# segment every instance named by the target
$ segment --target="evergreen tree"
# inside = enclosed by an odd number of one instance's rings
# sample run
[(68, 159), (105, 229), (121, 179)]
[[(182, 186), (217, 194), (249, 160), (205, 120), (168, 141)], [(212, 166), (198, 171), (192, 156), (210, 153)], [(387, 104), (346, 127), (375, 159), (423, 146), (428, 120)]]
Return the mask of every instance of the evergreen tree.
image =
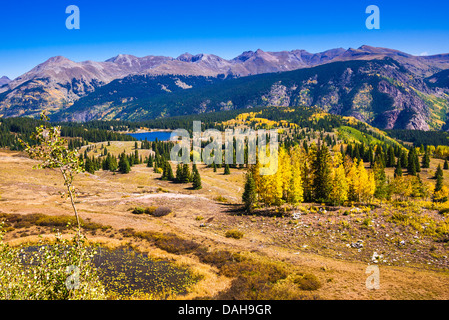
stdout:
[(401, 160), (402, 159), (398, 158), (396, 167), (394, 173), (394, 177), (402, 177), (403, 173), (402, 171)]
[(385, 169), (383, 165), (380, 161), (376, 161), (374, 165), (373, 170), (375, 182), (375, 189), (374, 196), (379, 199), (383, 200), (383, 199), (387, 198), (388, 192), (388, 186), (386, 180), (386, 178)]
[(133, 160), (132, 164), (139, 164), (139, 156), (138, 149), (135, 149), (134, 156), (132, 160)]
[(153, 163), (154, 165), (153, 161), (153, 157), (150, 155), (148, 159), (147, 166), (148, 167), (153, 167)]
[(329, 151), (326, 145), (320, 145), (319, 143), (315, 159), (312, 164), (313, 176), (313, 194), (316, 202), (327, 202), (329, 197), (330, 192), (332, 188), (331, 183), (331, 159)]
[(408, 168), (408, 164), (407, 153), (406, 155), (405, 151), (401, 151), (401, 155), (400, 159), (401, 163), (401, 168)]
[(178, 164), (177, 167), (175, 181), (179, 183), (182, 183), (182, 176), (183, 172), (181, 164)]
[(445, 188), (443, 184), (443, 172), (440, 165), (439, 164), (437, 169), (436, 176), (436, 182), (434, 190), (433, 200), (435, 201), (442, 202), (447, 201), (447, 196), (443, 194), (444, 190), (442, 189)]
[(113, 172), (117, 170), (118, 166), (117, 160), (115, 156), (113, 156), (108, 153), (108, 157), (107, 159), (108, 165), (108, 170), (112, 171)]
[(224, 171), (224, 175), (230, 175), (230, 169), (229, 164), (225, 164)]
[(198, 190), (202, 188), (202, 186), (200, 174), (198, 170), (194, 170), (196, 171), (193, 171), (193, 179), (192, 184), (193, 182), (193, 188), (194, 190)]
[(359, 149), (359, 145), (357, 144), (355, 144), (354, 153), (353, 159), (355, 160), (358, 159), (356, 160), (361, 160), (361, 157)]
[(169, 168), (167, 167), (170, 167), (171, 169), (171, 167), (168, 162), (169, 161), (164, 161), (162, 164), (162, 171), (163, 169), (162, 173), (161, 180), (169, 180), (168, 177), (168, 172)]
[(109, 153), (105, 159), (103, 159), (102, 164), (102, 170), (105, 171), (109, 170), (109, 160), (110, 156)]
[(94, 163), (92, 161), (88, 156), (85, 160), (84, 167), (86, 172), (88, 172), (92, 174), (96, 173), (95, 172), (95, 170)]
[(244, 208), (247, 213), (252, 213), (257, 200), (257, 197), (255, 183), (253, 177), (252, 171), (248, 171), (248, 172), (246, 176), (246, 180), (244, 190), (244, 192), (242, 196), (242, 200), (244, 204)]
[(308, 153), (308, 145), (306, 140), (304, 140), (303, 143), (303, 147), (306, 153)]
[(435, 173), (435, 174), (434, 178), (437, 179), (441, 176), (442, 179), (443, 175), (443, 172), (441, 168), (441, 165), (439, 164)]
[(173, 181), (175, 181), (175, 179), (172, 168), (169, 162), (167, 160), (165, 163), (165, 176), (166, 180)]
[(415, 149), (413, 147), (409, 150), (408, 157), (408, 161), (407, 171), (409, 175), (411, 175), (415, 176), (416, 174), (416, 167), (415, 160), (416, 158), (414, 153)]
[(188, 164), (183, 164), (182, 168), (181, 183), (186, 183), (190, 182), (191, 176), (190, 169)]
[(127, 157), (125, 153), (122, 153), (120, 157), (120, 159), (118, 165), (119, 172), (123, 174), (126, 174), (130, 172), (130, 165)]
[(428, 150), (428, 148), (426, 148), (426, 150), (422, 159), (422, 163), (421, 167), (424, 168), (429, 168), (430, 166), (430, 158)]
[(445, 159), (443, 167), (444, 170), (448, 170), (449, 168), (448, 162), (447, 159)]
[(386, 167), (395, 167), (396, 161), (395, 156), (394, 149), (391, 145), (388, 150), (387, 160)]
[(416, 167), (416, 171), (417, 173), (421, 172), (421, 168), (419, 160), (419, 157), (417, 153), (415, 151), (415, 158), (414, 162)]
[(373, 147), (369, 146), (368, 155), (368, 162), (370, 163), (370, 167), (372, 168), (374, 164), (374, 158), (372, 148)]
[(354, 158), (354, 154), (352, 144), (348, 144), (346, 150), (345, 154), (350, 156), (353, 160)]

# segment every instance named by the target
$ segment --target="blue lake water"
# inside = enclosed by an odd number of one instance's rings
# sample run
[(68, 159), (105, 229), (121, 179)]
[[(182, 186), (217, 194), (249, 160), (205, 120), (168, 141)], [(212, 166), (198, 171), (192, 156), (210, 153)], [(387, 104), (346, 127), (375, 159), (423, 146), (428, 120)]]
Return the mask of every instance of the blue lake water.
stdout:
[(154, 141), (157, 139), (160, 141), (168, 141), (170, 138), (171, 132), (165, 131), (153, 131), (155, 132), (150, 132), (136, 133), (128, 134), (139, 140), (145, 140), (145, 138), (149, 141)]

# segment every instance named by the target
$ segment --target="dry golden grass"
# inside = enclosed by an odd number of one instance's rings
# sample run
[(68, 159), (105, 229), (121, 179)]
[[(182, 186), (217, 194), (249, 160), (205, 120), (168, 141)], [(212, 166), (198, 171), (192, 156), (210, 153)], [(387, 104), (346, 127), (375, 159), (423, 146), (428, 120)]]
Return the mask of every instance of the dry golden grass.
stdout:
[[(220, 168), (216, 174), (213, 169), (199, 166), (203, 186), (202, 190), (191, 190), (189, 185), (158, 180), (159, 176), (143, 164), (132, 167), (130, 174), (124, 175), (99, 171), (95, 175), (83, 174), (76, 177), (75, 183), (78, 189), (77, 207), (83, 219), (113, 227), (108, 231), (99, 231), (96, 235), (88, 234), (88, 240), (112, 246), (130, 243), (153, 256), (171, 260), (184, 265), (189, 265), (194, 273), (203, 275), (203, 279), (194, 286), (185, 298), (211, 297), (230, 287), (231, 279), (217, 273), (216, 267), (202, 263), (193, 255), (178, 255), (170, 254), (143, 240), (126, 237), (119, 230), (129, 228), (139, 231), (174, 233), (184, 238), (192, 240), (211, 250), (228, 250), (250, 254), (254, 259), (281, 264), (298, 272), (315, 274), (323, 286), (313, 293), (325, 299), (449, 299), (449, 278), (447, 270), (433, 271), (418, 266), (410, 267), (381, 265), (380, 270), (381, 289), (368, 291), (365, 286), (367, 261), (348, 261), (291, 247), (288, 243), (277, 240), (284, 232), (282, 228), (277, 229), (277, 223), (287, 224), (288, 218), (280, 218), (269, 223), (261, 218), (235, 216), (230, 212), (240, 200), (243, 189), (243, 170), (231, 169), (231, 175), (223, 175)], [(27, 158), (18, 152), (0, 151), (0, 213), (15, 213), (22, 214), (43, 213), (47, 215), (72, 215), (70, 203), (60, 197), (59, 192), (64, 191), (63, 182), (56, 171), (31, 169), (36, 162)], [(163, 218), (132, 214), (129, 209), (138, 206), (169, 206), (173, 211)], [(226, 230), (241, 227), (245, 235), (242, 239), (225, 238)], [(11, 238), (15, 232), (5, 238), (15, 244), (25, 241), (36, 241), (37, 234), (18, 238)], [(290, 282), (276, 284), (283, 290), (289, 290)], [(432, 159), (430, 170), (434, 171), (439, 160)], [(421, 177), (426, 180), (432, 174), (423, 170)], [(217, 201), (218, 195), (228, 199), (228, 203)], [(449, 179), (449, 172), (444, 171), (446, 184)], [(203, 220), (196, 220), (196, 216), (202, 216)], [(118, 151), (124, 145), (116, 145)], [(43, 229), (32, 229), (41, 233)], [(260, 233), (264, 229), (271, 233)], [(324, 244), (333, 246), (331, 242)]]

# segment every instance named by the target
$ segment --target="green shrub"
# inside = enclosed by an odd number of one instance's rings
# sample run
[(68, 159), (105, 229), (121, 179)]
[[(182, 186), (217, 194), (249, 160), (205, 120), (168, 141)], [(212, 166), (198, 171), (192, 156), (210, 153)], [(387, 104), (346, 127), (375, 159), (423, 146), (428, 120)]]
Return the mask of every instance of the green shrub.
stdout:
[(198, 250), (196, 253), (202, 263), (204, 263), (215, 266), (218, 268), (222, 268), (224, 266), (228, 264), (234, 264), (243, 261), (243, 257), (239, 254), (230, 252), (226, 250), (221, 250), (209, 252), (206, 250)]
[(227, 203), (228, 201), (228, 199), (220, 195), (216, 197), (215, 200), (219, 202)]
[(287, 274), (286, 270), (273, 263), (250, 260), (244, 260), (238, 263), (229, 263), (220, 268), (220, 273), (229, 277), (237, 277), (232, 282), (230, 288), (224, 292), (221, 293), (218, 298), (228, 300), (228, 299), (245, 300), (276, 299), (276, 297), (273, 293), (273, 285), (279, 281), (286, 278)]
[(293, 282), (302, 290), (311, 291), (319, 289), (321, 287), (321, 283), (320, 282), (315, 275), (307, 273), (305, 274), (300, 274), (294, 278)]
[(165, 216), (171, 213), (171, 209), (167, 207), (159, 207), (155, 209), (150, 213), (149, 214), (155, 217), (160, 217)]
[(141, 207), (135, 207), (132, 209), (132, 213), (135, 214), (144, 214), (145, 212), (145, 208)]
[(234, 229), (226, 231), (225, 236), (228, 238), (241, 239), (243, 237), (244, 233), (238, 230)]
[[(5, 225), (7, 228), (11, 228), (13, 226), (17, 229), (24, 228), (28, 228), (34, 225), (37, 226), (65, 228), (69, 226), (76, 226), (77, 224), (76, 218), (73, 216), (64, 215), (56, 216), (52, 216), (41, 214), (31, 214), (27, 215), (13, 214), (2, 214), (0, 217), (4, 219), (6, 223)], [(107, 226), (97, 223), (91, 222), (87, 222), (81, 219), (80, 218), (80, 223), (82, 228), (91, 230), (102, 229), (108, 229), (112, 226)], [(5, 231), (11, 230), (10, 229), (6, 229)]]
[[(85, 246), (83, 238), (78, 242), (74, 239), (66, 240), (58, 235), (51, 244), (39, 243), (37, 251), (25, 252), (23, 248), (10, 247), (2, 241), (3, 233), (0, 223), (0, 299), (13, 300), (58, 300), (77, 299), (88, 300), (105, 298), (105, 290), (99, 279), (97, 271), (91, 262), (95, 252)], [(79, 281), (72, 282), (68, 270), (72, 270), (77, 265), (79, 272)], [(24, 252), (28, 260), (34, 262), (30, 264), (24, 260)]]
[(157, 217), (159, 217), (167, 215), (170, 213), (171, 213), (171, 209), (167, 207), (160, 207), (152, 206), (150, 207), (136, 207), (132, 208), (132, 213), (135, 214), (146, 214), (151, 215)]
[(362, 225), (364, 227), (370, 227), (371, 225), (371, 219), (369, 218), (367, 218), (363, 220)]

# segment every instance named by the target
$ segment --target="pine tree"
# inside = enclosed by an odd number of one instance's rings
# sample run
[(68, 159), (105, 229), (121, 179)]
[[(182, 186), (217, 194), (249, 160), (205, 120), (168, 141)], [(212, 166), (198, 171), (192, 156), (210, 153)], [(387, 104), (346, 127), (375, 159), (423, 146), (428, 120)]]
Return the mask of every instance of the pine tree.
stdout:
[(161, 180), (168, 180), (168, 169), (169, 171), (168, 167), (170, 167), (171, 169), (171, 167), (167, 161), (166, 161), (162, 163), (162, 171), (163, 169), (162, 173)]
[(436, 176), (436, 182), (434, 190), (433, 200), (439, 202), (443, 202), (447, 200), (447, 196), (444, 195), (443, 192), (442, 193), (444, 187), (443, 182), (443, 172), (440, 165), (439, 164), (437, 169)]
[(401, 163), (401, 168), (408, 168), (408, 161), (407, 156), (405, 151), (403, 151), (402, 150), (400, 159)]
[(401, 162), (400, 158), (398, 158), (397, 163), (397, 165), (394, 172), (394, 177), (402, 177), (403, 174), (402, 169)]
[(412, 147), (409, 151), (408, 156), (408, 162), (407, 171), (409, 175), (411, 175), (415, 176), (416, 174), (416, 168), (415, 159), (416, 159), (414, 151), (416, 150)]
[(120, 160), (118, 164), (118, 168), (120, 173), (125, 174), (129, 173), (130, 171), (130, 165), (127, 156), (124, 154), (126, 153), (122, 153), (120, 157)]
[(217, 166), (215, 162), (213, 162), (213, 172), (217, 172)]
[(388, 153), (386, 167), (395, 167), (396, 161), (395, 156), (394, 149), (391, 145), (388, 150)]
[(178, 164), (177, 167), (175, 181), (178, 183), (182, 183), (182, 173), (183, 173), (181, 164)]
[(330, 154), (327, 146), (319, 144), (314, 161), (312, 162), (313, 176), (313, 194), (315, 202), (327, 202), (331, 189), (331, 167), (330, 169), (331, 159)]
[(230, 175), (230, 169), (229, 164), (225, 164), (224, 171), (224, 175)]
[(375, 182), (375, 189), (374, 196), (379, 199), (383, 200), (383, 199), (387, 198), (388, 194), (388, 186), (386, 180), (386, 176), (385, 169), (380, 161), (378, 161), (374, 163), (373, 171)]
[(188, 164), (183, 164), (182, 168), (181, 183), (189, 183), (191, 178), (191, 176), (190, 169)]
[(416, 171), (417, 173), (421, 172), (421, 168), (419, 160), (419, 157), (417, 153), (415, 151), (415, 158), (414, 163), (415, 161)]
[(150, 155), (148, 159), (147, 166), (148, 167), (153, 167), (153, 163), (154, 165), (153, 161), (153, 157)]
[(244, 190), (244, 192), (242, 196), (242, 200), (244, 204), (244, 208), (247, 213), (252, 213), (257, 200), (256, 188), (252, 173), (251, 171), (248, 171), (246, 176), (246, 180)]
[(92, 174), (96, 173), (95, 172), (95, 170), (94, 163), (92, 161), (88, 156), (85, 160), (84, 167), (86, 172), (88, 172)]
[(107, 160), (108, 162), (108, 170), (112, 171), (113, 172), (117, 170), (118, 166), (117, 159), (116, 157), (111, 155), (108, 152), (109, 159)]
[(434, 178), (437, 179), (441, 176), (442, 179), (443, 175), (443, 172), (441, 168), (441, 165), (439, 164), (435, 173), (435, 174)]
[(449, 168), (448, 162), (447, 159), (445, 159), (443, 167), (444, 170), (448, 170)]
[(109, 153), (105, 159), (103, 159), (102, 164), (102, 170), (105, 171), (109, 170), (109, 162), (110, 156)]
[(429, 148), (427, 147), (425, 151), (424, 155), (422, 159), (422, 168), (429, 168), (430, 166), (430, 161)]
[(131, 163), (135, 164), (139, 164), (139, 156), (138, 149), (136, 149), (134, 153), (133, 162)]
[(194, 170), (193, 173), (193, 179), (192, 184), (193, 182), (193, 188), (194, 190), (198, 190), (202, 188), (202, 186), (200, 174), (198, 170)]
[(361, 160), (361, 157), (359, 149), (359, 145), (357, 144), (355, 144), (354, 153), (354, 157), (353, 155), (354, 160)]

